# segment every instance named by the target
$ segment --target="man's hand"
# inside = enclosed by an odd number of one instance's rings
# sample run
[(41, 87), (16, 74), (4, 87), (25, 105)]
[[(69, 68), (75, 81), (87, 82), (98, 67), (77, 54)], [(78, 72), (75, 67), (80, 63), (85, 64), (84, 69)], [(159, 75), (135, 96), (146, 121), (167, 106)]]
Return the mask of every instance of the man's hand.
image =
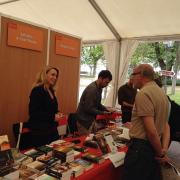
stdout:
[(113, 113), (109, 111), (104, 111), (103, 114), (108, 115)]
[(133, 104), (130, 104), (125, 101), (124, 100), (122, 104), (124, 105), (122, 106), (133, 107)]
[(107, 111), (111, 112), (112, 113), (117, 111), (113, 108), (111, 107), (106, 107)]
[(132, 127), (132, 123), (131, 122), (127, 122), (123, 124), (123, 126), (129, 129)]
[(171, 161), (171, 159), (166, 155), (165, 155), (161, 157), (155, 157), (155, 158), (160, 164), (164, 166), (168, 165)]

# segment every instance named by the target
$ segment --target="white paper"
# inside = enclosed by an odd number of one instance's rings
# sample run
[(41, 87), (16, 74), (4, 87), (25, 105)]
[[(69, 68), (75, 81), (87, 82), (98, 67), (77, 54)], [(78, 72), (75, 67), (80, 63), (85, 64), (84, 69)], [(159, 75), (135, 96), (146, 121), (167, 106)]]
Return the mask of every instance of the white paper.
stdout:
[(67, 125), (65, 124), (66, 125), (61, 125), (57, 127), (58, 132), (59, 136), (65, 135), (67, 131)]
[(117, 148), (114, 141), (112, 137), (113, 136), (109, 134), (105, 134), (104, 137), (106, 141), (107, 145), (108, 144), (110, 151), (114, 153), (115, 152), (117, 152)]
[(109, 156), (110, 161), (112, 162), (115, 168), (120, 166), (120, 165), (124, 164), (125, 153), (123, 152), (117, 152), (115, 153), (110, 153)]

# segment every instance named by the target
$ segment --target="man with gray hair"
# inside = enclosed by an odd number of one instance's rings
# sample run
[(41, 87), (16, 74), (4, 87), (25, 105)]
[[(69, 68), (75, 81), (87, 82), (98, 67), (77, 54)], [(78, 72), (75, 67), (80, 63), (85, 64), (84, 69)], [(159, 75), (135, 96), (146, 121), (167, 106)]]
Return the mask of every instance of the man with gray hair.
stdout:
[(159, 180), (161, 176), (160, 177), (159, 165), (157, 159), (161, 162), (165, 162), (169, 161), (163, 146), (161, 142), (161, 138), (165, 128), (167, 124), (168, 114), (168, 110), (169, 106), (167, 97), (163, 91), (154, 81), (154, 71), (152, 67), (148, 64), (141, 64), (134, 69), (132, 74), (134, 87), (140, 89), (136, 96), (131, 120), (132, 124), (130, 131), (130, 136), (131, 138), (127, 154), (126, 154), (124, 166), (123, 180), (130, 180), (134, 179), (143, 180)]

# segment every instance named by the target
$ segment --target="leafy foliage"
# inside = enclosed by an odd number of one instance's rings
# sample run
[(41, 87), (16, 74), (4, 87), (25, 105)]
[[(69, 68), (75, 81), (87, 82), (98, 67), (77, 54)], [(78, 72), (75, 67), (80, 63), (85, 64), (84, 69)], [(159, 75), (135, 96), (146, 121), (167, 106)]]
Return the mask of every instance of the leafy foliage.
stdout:
[(101, 45), (96, 45), (92, 46), (87, 46), (89, 47), (84, 46), (82, 49), (82, 54), (81, 58), (82, 56), (81, 63), (84, 64), (93, 65), (100, 59), (104, 59), (104, 54), (103, 49)]
[(95, 75), (96, 68), (98, 60), (100, 60), (104, 61), (105, 57), (104, 59), (104, 54), (102, 45), (95, 45), (91, 46), (85, 46), (82, 48), (81, 63), (81, 64), (85, 64), (89, 66), (92, 72), (92, 75)]
[(149, 43), (145, 42), (146, 43), (140, 43), (134, 54), (132, 58), (132, 62), (131, 62), (133, 67), (141, 63), (152, 63), (154, 67), (160, 66), (162, 70), (163, 69), (171, 70), (175, 60), (176, 56), (176, 52), (175, 43), (171, 41), (171, 44), (170, 42), (164, 43), (166, 42), (153, 42)]

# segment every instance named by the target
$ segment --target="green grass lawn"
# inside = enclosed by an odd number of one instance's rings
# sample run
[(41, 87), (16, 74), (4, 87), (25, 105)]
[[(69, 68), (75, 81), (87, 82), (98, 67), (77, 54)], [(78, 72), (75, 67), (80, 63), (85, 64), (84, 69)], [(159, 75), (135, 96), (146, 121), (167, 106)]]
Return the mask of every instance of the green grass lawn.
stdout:
[(171, 99), (175, 101), (176, 103), (180, 104), (180, 91), (178, 92), (176, 92), (175, 95), (168, 95), (170, 98)]
[(171, 95), (170, 93), (171, 87), (168, 87), (168, 93), (167, 94), (170, 98), (171, 99), (173, 100), (180, 105), (180, 87), (178, 86), (176, 86), (176, 90), (175, 95)]

